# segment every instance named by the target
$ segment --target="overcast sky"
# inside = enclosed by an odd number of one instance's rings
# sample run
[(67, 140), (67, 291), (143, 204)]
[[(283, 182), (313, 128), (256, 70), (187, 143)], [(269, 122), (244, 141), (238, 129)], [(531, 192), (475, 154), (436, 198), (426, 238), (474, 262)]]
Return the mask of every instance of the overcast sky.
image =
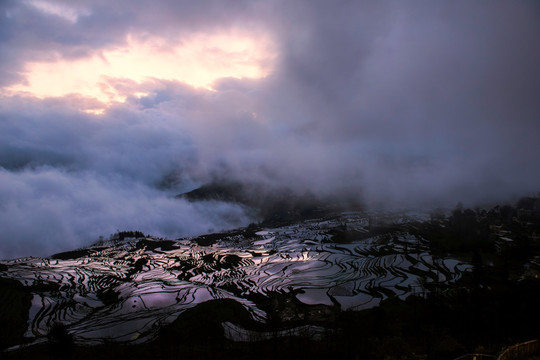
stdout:
[(239, 206), (224, 203), (192, 204), (171, 197), (216, 178), (230, 178), (324, 195), (345, 195), (362, 201), (369, 207), (418, 207), (484, 203), (537, 193), (540, 187), (540, 3), (536, 1), (472, 2), (466, 1), (227, 1), (3, 0), (0, 5), (0, 258), (49, 254), (86, 245), (117, 230), (136, 230), (167, 237), (193, 235), (247, 224), (254, 219)]

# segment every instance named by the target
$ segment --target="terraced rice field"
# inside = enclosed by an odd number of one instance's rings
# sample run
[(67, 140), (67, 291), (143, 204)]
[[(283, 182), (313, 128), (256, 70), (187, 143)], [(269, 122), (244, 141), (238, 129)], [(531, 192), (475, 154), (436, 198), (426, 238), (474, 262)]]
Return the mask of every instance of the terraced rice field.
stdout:
[[(421, 283), (438, 281), (444, 283), (456, 281), (471, 267), (454, 259), (433, 259), (423, 241), (403, 232), (357, 240), (342, 244), (331, 242), (336, 229), (346, 228), (360, 234), (366, 232), (367, 220), (362, 214), (349, 213), (332, 219), (311, 221), (289, 226), (262, 230), (251, 236), (223, 234), (210, 246), (199, 246), (196, 238), (165, 241), (158, 239), (126, 239), (121, 242), (100, 244), (86, 249), (81, 256), (72, 259), (26, 258), (0, 262), (8, 266), (6, 271), (0, 271), (0, 276), (15, 279), (32, 288), (33, 297), (28, 328), (26, 336), (38, 342), (45, 338), (55, 323), (64, 324), (77, 343), (92, 344), (108, 341), (131, 342), (145, 342), (155, 337), (160, 327), (173, 321), (181, 312), (207, 300), (227, 298), (236, 300), (248, 310), (254, 320), (264, 323), (268, 316), (253, 300), (255, 295), (269, 295), (277, 293), (294, 293), (299, 301), (308, 305), (321, 304), (356, 310), (374, 307), (383, 299), (390, 296), (405, 297), (419, 289)], [(231, 323), (224, 323), (225, 335), (238, 340), (255, 337)], [(317, 333), (318, 327), (312, 327), (310, 331)], [(298, 327), (297, 332), (308, 331)]]

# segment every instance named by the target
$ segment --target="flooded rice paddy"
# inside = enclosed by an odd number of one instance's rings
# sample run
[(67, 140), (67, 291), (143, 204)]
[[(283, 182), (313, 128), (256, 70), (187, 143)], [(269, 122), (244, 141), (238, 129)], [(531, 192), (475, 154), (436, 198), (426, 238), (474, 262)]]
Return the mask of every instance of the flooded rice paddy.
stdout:
[[(362, 214), (348, 213), (331, 219), (317, 220), (281, 227), (264, 229), (255, 233), (233, 233), (220, 235), (211, 245), (203, 246), (194, 239), (167, 240), (151, 238), (104, 242), (88, 248), (69, 259), (30, 258), (2, 261), (7, 267), (0, 276), (14, 279), (31, 288), (33, 297), (26, 337), (39, 341), (45, 338), (54, 324), (62, 323), (77, 343), (92, 344), (110, 341), (139, 343), (153, 339), (161, 327), (174, 321), (180, 313), (203, 302), (214, 299), (232, 299), (242, 304), (256, 322), (265, 323), (267, 315), (253, 299), (278, 293), (294, 294), (302, 304), (335, 306), (343, 310), (363, 310), (377, 305), (385, 298), (395, 296), (402, 298), (421, 290), (422, 284), (433, 282), (447, 283), (457, 280), (471, 267), (455, 259), (434, 259), (425, 242), (405, 232), (395, 232), (372, 237), (362, 236), (343, 243), (332, 242), (337, 229), (356, 234), (367, 234), (368, 222)], [(267, 336), (262, 332), (256, 336), (232, 323), (224, 323), (225, 336), (234, 340)], [(300, 327), (286, 331), (316, 333), (323, 330), (317, 327)]]

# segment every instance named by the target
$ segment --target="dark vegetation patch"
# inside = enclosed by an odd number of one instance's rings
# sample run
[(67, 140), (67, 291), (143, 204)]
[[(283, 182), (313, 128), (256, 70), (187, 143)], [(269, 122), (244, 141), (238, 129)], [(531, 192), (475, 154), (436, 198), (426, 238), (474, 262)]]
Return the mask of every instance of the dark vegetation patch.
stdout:
[(121, 241), (125, 240), (127, 238), (136, 238), (136, 239), (140, 238), (144, 238), (146, 236), (140, 231), (120, 231), (112, 235), (112, 240), (116, 240)]
[(429, 221), (415, 223), (411, 225), (409, 232), (415, 236), (426, 240), (432, 254), (436, 256), (443, 257), (450, 255), (470, 259), (474, 274), (478, 281), (480, 275), (496, 280), (507, 279), (516, 279), (523, 275), (525, 266), (534, 266), (540, 255), (540, 198), (527, 197), (518, 201), (515, 206), (509, 205), (498, 205), (488, 209), (465, 209), (459, 204), (448, 217), (434, 214)]
[(61, 287), (61, 284), (53, 282), (40, 280), (39, 280), (32, 282), (32, 285), (25, 287), (30, 291), (38, 293), (47, 292), (52, 292), (59, 291)]
[(80, 250), (76, 250), (64, 252), (52, 255), (51, 258), (52, 259), (65, 260), (69, 260), (81, 258), (87, 256), (88, 256), (92, 253), (92, 249), (78, 249)]
[(141, 249), (145, 248), (147, 250), (152, 250), (152, 251), (160, 247), (162, 251), (169, 251), (173, 250), (178, 249), (178, 246), (176, 246), (176, 242), (172, 240), (161, 240), (155, 241), (157, 240), (142, 239), (144, 240), (139, 240), (136, 244), (135, 248), (137, 249)]
[(193, 239), (198, 245), (203, 246), (210, 246), (221, 240), (226, 240), (234, 242), (238, 242), (239, 240), (250, 239), (256, 237), (256, 233), (261, 227), (255, 224), (251, 224), (245, 228), (225, 232), (208, 234), (199, 236)]
[(517, 206), (505, 205), (498, 205), (488, 210), (482, 209), (464, 209), (459, 203), (448, 218), (442, 218), (432, 217), (431, 221), (416, 224), (416, 230), (418, 234), (430, 240), (431, 248), (436, 251), (443, 251), (457, 253), (470, 252), (476, 250), (487, 252), (495, 252), (498, 239), (502, 237), (510, 238), (513, 242), (511, 249), (507, 249), (510, 255), (519, 257), (528, 254), (531, 249), (537, 250), (539, 245), (535, 236), (540, 234), (540, 209), (534, 206), (523, 208), (531, 203), (533, 204), (540, 203), (540, 199), (536, 198), (525, 198), (517, 202)]
[(69, 333), (66, 326), (61, 323), (55, 323), (50, 330), (48, 336), (48, 343), (49, 357), (53, 359), (71, 359), (74, 345), (73, 338)]
[[(191, 279), (191, 277), (195, 276), (204, 272), (211, 272), (238, 267), (242, 258), (233, 254), (219, 254), (212, 253), (204, 255), (200, 260), (191, 258), (180, 260), (178, 258), (178, 265), (170, 268), (170, 270), (177, 270), (181, 272), (178, 276), (178, 279), (187, 281)], [(233, 285), (230, 290), (237, 287)]]
[(197, 245), (204, 246), (210, 246), (214, 244), (218, 241), (227, 237), (234, 236), (238, 234), (236, 233), (227, 232), (223, 233), (216, 233), (199, 236), (192, 240), (199, 244)]
[(193, 308), (187, 310), (179, 315), (177, 319), (170, 324), (163, 327), (160, 332), (160, 341), (175, 341), (193, 345), (210, 346), (224, 342), (223, 329), (221, 325), (222, 322), (231, 322), (246, 328), (260, 328), (260, 325), (252, 320), (247, 310), (239, 303), (231, 299), (219, 299), (205, 302), (197, 305)]
[(390, 236), (394, 234), (406, 232), (408, 231), (408, 225), (390, 224), (378, 224), (380, 225), (369, 226), (368, 231), (361, 231), (354, 229), (350, 229), (345, 225), (340, 226), (332, 229), (329, 232), (332, 241), (339, 244), (345, 244), (363, 240), (374, 237)]
[(128, 280), (129, 278), (130, 280), (132, 276), (138, 272), (140, 272), (143, 270), (143, 266), (149, 263), (147, 258), (138, 258), (133, 264), (131, 268), (127, 273)]
[(191, 277), (201, 273), (204, 269), (204, 266), (200, 266), (196, 259), (191, 258), (179, 261), (179, 264), (175, 266), (170, 268), (170, 270), (174, 270), (181, 271), (177, 278), (184, 281), (189, 281)]
[(233, 254), (226, 254), (228, 255), (220, 256), (216, 259), (220, 266), (220, 269), (230, 269), (239, 266), (240, 262), (243, 259), (237, 255)]
[(537, 337), (540, 317), (540, 309), (536, 303), (540, 295), (540, 282), (529, 280), (523, 282), (508, 284), (499, 284), (489, 288), (471, 290), (464, 288), (441, 292), (436, 289), (421, 296), (410, 296), (405, 301), (394, 298), (384, 301), (376, 308), (359, 312), (349, 311), (341, 313), (337, 323), (342, 330), (339, 341), (347, 348), (349, 353), (361, 353), (366, 358), (398, 358), (415, 353), (424, 354), (429, 358), (438, 359), (453, 359), (465, 353), (471, 353), (482, 347), (484, 352), (495, 354), (504, 346)]
[(133, 268), (135, 272), (139, 272), (142, 270), (143, 266), (147, 264), (148, 263), (148, 259), (146, 258), (139, 258), (134, 264)]
[(96, 294), (99, 300), (103, 302), (106, 306), (114, 304), (118, 302), (120, 298), (119, 296), (119, 292), (116, 291), (111, 288), (100, 288), (97, 292)]
[(94, 247), (87, 249), (81, 249), (70, 251), (58, 253), (51, 256), (50, 258), (54, 260), (69, 260), (78, 259), (83, 257), (90, 256), (94, 253), (108, 248), (104, 246), (100, 246), (98, 247), (94, 246)]
[(163, 240), (165, 241), (160, 241), (160, 247), (162, 251), (170, 251), (175, 250), (179, 248), (176, 244), (176, 242), (168, 240)]
[(332, 326), (340, 310), (340, 305), (329, 306), (327, 305), (307, 305), (298, 300), (296, 295), (302, 291), (291, 291), (289, 292), (274, 292), (270, 293), (265, 296), (258, 294), (249, 295), (246, 297), (255, 302), (257, 306), (266, 312), (268, 317), (267, 323), (270, 328), (275, 329), (280, 329), (286, 327), (298, 326), (306, 324), (314, 324), (328, 326)]
[(347, 229), (346, 226), (342, 226), (330, 230), (329, 233), (331, 236), (332, 241), (336, 243), (341, 244), (351, 243), (362, 239), (363, 233), (354, 229), (350, 230)]
[(0, 356), (4, 349), (24, 342), (23, 336), (27, 328), (28, 314), (31, 304), (32, 296), (29, 290), (23, 286), (20, 282), (10, 279), (0, 278)]

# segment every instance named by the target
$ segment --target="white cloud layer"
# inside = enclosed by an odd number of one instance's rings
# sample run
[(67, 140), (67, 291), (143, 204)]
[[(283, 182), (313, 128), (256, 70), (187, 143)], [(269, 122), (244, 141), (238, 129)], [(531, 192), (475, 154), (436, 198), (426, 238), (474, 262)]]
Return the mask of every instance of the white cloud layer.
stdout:
[(149, 234), (171, 238), (189, 236), (247, 225), (251, 219), (241, 207), (220, 202), (194, 203), (172, 198), (161, 191), (121, 178), (106, 178), (90, 173), (80, 173), (74, 174), (54, 168), (44, 167), (39, 169), (25, 170), (15, 173), (0, 169), (0, 203), (0, 226), (2, 233), (0, 240), (0, 252), (5, 259), (17, 256), (44, 256), (64, 250), (77, 248), (84, 244), (94, 242), (101, 236), (107, 236), (117, 231), (140, 229)]

